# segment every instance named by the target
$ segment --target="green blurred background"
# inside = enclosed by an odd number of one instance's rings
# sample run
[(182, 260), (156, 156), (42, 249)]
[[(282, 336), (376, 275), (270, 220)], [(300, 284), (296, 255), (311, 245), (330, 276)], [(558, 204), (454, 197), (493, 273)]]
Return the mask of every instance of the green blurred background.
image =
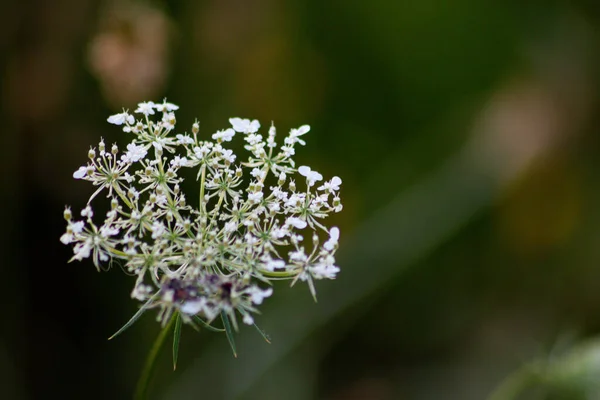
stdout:
[(74, 398), (130, 398), (145, 357), (160, 328), (149, 313), (117, 340), (106, 341), (137, 309), (129, 294), (133, 282), (118, 269), (98, 274), (90, 262), (66, 264), (72, 252), (58, 240), (64, 229), (63, 206), (83, 207), (93, 188), (71, 177), (101, 136), (108, 142), (128, 143), (128, 138), (105, 122), (107, 116), (146, 100), (168, 100), (179, 105), (178, 131), (188, 130), (197, 117), (206, 136), (226, 127), (229, 116), (256, 118), (266, 127), (272, 119), (281, 134), (308, 122), (312, 129), (295, 159), (328, 176), (340, 175), (345, 210), (328, 221), (342, 229), (338, 280), (318, 283), (319, 302), (315, 305), (306, 287), (280, 285), (257, 321), (272, 337), (269, 345), (252, 329), (243, 328), (238, 336), (238, 359), (233, 359), (224, 335), (184, 329), (178, 370), (172, 373), (168, 348), (163, 353), (153, 391), (155, 399), (416, 399), (485, 399), (510, 375), (534, 359), (540, 370), (523, 399), (600, 399), (600, 348), (593, 339), (600, 334), (600, 6), (596, 0), (563, 1), (469, 0), (278, 1), (274, 0), (154, 1), (31, 0), (3, 4), (0, 16), (0, 45), (2, 49), (2, 92), (0, 235), (1, 262), (0, 399)]

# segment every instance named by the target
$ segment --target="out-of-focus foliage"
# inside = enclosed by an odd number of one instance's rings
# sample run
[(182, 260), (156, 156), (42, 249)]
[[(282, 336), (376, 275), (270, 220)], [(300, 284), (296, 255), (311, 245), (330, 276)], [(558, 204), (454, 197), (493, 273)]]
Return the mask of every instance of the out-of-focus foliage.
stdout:
[[(57, 240), (63, 231), (62, 209), (67, 202), (80, 209), (90, 194), (88, 187), (70, 178), (99, 137), (123, 145), (129, 140), (106, 123), (106, 116), (145, 100), (169, 100), (182, 106), (177, 127), (187, 130), (198, 116), (202, 135), (211, 135), (233, 116), (257, 118), (266, 127), (272, 118), (281, 132), (307, 122), (311, 125), (310, 146), (299, 150), (296, 157), (328, 176), (341, 175), (345, 209), (330, 222), (341, 227), (339, 280), (318, 284), (319, 301), (316, 305), (307, 291), (278, 289), (287, 295), (268, 300), (257, 322), (272, 338), (268, 345), (254, 329), (242, 329), (236, 340), (238, 359), (232, 358), (225, 336), (183, 329), (177, 371), (173, 373), (168, 349), (164, 350), (153, 389), (154, 398), (277, 399), (483, 399), (533, 370), (538, 380), (529, 381), (520, 398), (559, 399), (597, 399), (597, 337), (600, 333), (600, 189), (599, 90), (600, 10), (594, 1), (477, 1), (473, 0), (347, 1), (117, 1), (31, 0), (12, 4), (0, 14), (0, 42), (2, 47), (1, 220), (3, 322), (0, 337), (0, 398), (126, 398), (132, 394), (146, 354), (158, 332), (155, 322), (146, 317), (113, 341), (105, 340), (135, 312), (127, 281), (118, 273), (97, 273), (91, 264), (66, 264), (71, 252)], [(193, 199), (195, 186), (183, 187)]]

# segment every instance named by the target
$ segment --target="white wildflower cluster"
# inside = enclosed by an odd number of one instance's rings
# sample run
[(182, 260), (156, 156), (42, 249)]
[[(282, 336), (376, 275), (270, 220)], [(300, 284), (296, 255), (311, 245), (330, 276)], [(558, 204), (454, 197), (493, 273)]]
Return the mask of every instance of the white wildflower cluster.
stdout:
[[(244, 323), (253, 324), (253, 314), (264, 299), (272, 294), (271, 280), (286, 279), (305, 281), (315, 296), (314, 279), (334, 279), (339, 271), (334, 256), (338, 247), (339, 229), (326, 227), (322, 222), (329, 214), (343, 210), (339, 195), (341, 180), (338, 176), (328, 180), (308, 166), (296, 167), (292, 158), (297, 144), (304, 145), (303, 137), (311, 128), (307, 125), (291, 130), (280, 147), (275, 141), (276, 129), (271, 125), (266, 135), (259, 133), (260, 123), (256, 120), (230, 118), (231, 127), (203, 139), (197, 122), (192, 125), (191, 133), (174, 134), (176, 105), (165, 102), (158, 104), (151, 102), (140, 103), (133, 115), (126, 111), (109, 117), (108, 122), (119, 126), (133, 138), (123, 152), (116, 145), (108, 146), (102, 141), (88, 152), (88, 162), (73, 174), (73, 178), (90, 181), (97, 189), (77, 219), (67, 206), (64, 213), (67, 224), (66, 232), (60, 239), (64, 244), (73, 245), (73, 260), (91, 258), (98, 269), (119, 260), (127, 272), (136, 277), (131, 296), (144, 304), (142, 309), (159, 308), (158, 319), (164, 324), (176, 311), (187, 324), (199, 320), (210, 324), (218, 315), (224, 314), (236, 324), (236, 315), (240, 315)], [(189, 204), (179, 185), (183, 180), (179, 173), (185, 169), (193, 169), (198, 182), (199, 198), (197, 208)], [(95, 220), (90, 202), (101, 192), (105, 192), (110, 202), (110, 211)], [(240, 133), (250, 156), (242, 162), (226, 145)]]

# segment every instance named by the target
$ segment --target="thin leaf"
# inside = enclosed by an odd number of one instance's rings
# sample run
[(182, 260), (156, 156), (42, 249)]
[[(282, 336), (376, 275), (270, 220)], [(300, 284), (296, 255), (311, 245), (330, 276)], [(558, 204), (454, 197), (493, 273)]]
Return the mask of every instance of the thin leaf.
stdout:
[(235, 343), (233, 335), (234, 333), (230, 322), (229, 317), (224, 311), (221, 311), (221, 316), (225, 330), (227, 338), (229, 342), (231, 348), (235, 358), (237, 355)]
[(176, 370), (177, 363), (178, 357), (179, 346), (181, 334), (182, 321), (181, 316), (178, 311), (176, 315), (175, 325), (173, 335), (173, 369)]
[(258, 326), (255, 322), (254, 325), (254, 326), (264, 339), (266, 342), (270, 344), (271, 342), (269, 335), (260, 328)]
[(110, 337), (107, 339), (110, 340), (114, 338), (123, 332), (127, 329), (140, 318), (143, 313), (148, 309), (151, 302), (155, 299), (156, 295), (155, 295), (148, 300), (131, 318), (128, 322), (123, 325), (119, 330)]
[[(223, 332), (226, 330), (221, 328), (217, 328), (209, 324), (203, 320), (199, 317), (195, 315), (195, 316), (192, 317), (192, 320), (208, 330), (215, 332)], [(199, 330), (197, 326), (193, 325), (197, 330)]]

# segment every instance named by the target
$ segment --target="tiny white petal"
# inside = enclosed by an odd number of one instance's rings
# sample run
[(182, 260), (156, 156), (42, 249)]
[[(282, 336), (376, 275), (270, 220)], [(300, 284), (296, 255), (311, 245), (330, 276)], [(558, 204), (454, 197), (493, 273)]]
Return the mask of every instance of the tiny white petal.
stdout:
[(301, 166), (298, 168), (298, 172), (302, 175), (306, 177), (308, 177), (311, 171), (310, 167), (306, 166)]
[(300, 136), (305, 134), (310, 131), (310, 126), (308, 125), (304, 125), (300, 127), (296, 130), (296, 136)]
[(257, 132), (260, 127), (260, 123), (256, 120), (251, 121), (248, 119), (243, 119), (235, 117), (236, 118), (230, 118), (229, 121), (236, 132), (247, 133), (253, 133)]
[(86, 176), (87, 172), (87, 167), (85, 166), (83, 166), (73, 173), (73, 178), (77, 179), (81, 179)]
[(115, 114), (108, 117), (107, 122), (112, 123), (110, 124), (120, 125), (124, 124), (126, 122), (130, 124), (134, 123), (134, 117), (125, 112), (122, 113), (116, 114)]
[(71, 224), (71, 226), (72, 232), (78, 234), (76, 233), (81, 233), (83, 230), (84, 225), (84, 221), (78, 221)]
[(297, 217), (289, 217), (286, 221), (286, 225), (291, 225), (299, 229), (303, 229), (307, 226), (307, 222)]
[(339, 228), (335, 227), (332, 227), (329, 232), (331, 238), (337, 241), (338, 240), (339, 240), (340, 233)]

